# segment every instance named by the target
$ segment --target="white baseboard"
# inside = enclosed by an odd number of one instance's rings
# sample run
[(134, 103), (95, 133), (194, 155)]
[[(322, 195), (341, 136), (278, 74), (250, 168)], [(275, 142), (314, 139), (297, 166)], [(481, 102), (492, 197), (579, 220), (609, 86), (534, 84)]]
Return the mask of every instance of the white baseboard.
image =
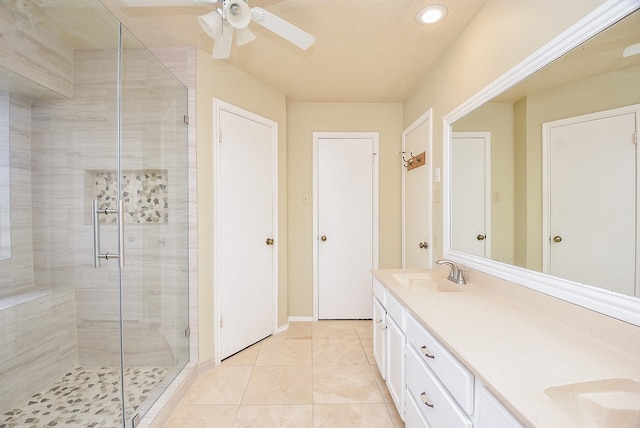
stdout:
[(314, 321), (314, 320), (313, 316), (290, 316), (288, 319), (289, 322), (310, 322)]

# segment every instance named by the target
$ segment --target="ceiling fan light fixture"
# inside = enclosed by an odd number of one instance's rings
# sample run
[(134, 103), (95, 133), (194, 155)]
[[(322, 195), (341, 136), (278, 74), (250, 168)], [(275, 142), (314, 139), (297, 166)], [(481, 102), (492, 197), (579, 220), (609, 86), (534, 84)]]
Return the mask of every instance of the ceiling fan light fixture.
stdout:
[(256, 37), (251, 30), (247, 27), (243, 28), (240, 28), (235, 31), (236, 39), (236, 44), (237, 46), (241, 46), (246, 44), (254, 40)]
[(420, 24), (432, 24), (437, 22), (444, 18), (448, 12), (447, 8), (443, 5), (435, 4), (426, 7), (420, 10), (416, 15), (416, 21)]
[(214, 39), (218, 38), (221, 34), (222, 30), (222, 17), (218, 11), (215, 10), (208, 13), (197, 18), (199, 23), (208, 36)]
[(224, 11), (225, 17), (228, 23), (233, 27), (237, 29), (244, 28), (248, 26), (251, 20), (251, 10), (247, 3), (243, 0), (232, 0), (234, 1), (225, 2), (224, 7)]

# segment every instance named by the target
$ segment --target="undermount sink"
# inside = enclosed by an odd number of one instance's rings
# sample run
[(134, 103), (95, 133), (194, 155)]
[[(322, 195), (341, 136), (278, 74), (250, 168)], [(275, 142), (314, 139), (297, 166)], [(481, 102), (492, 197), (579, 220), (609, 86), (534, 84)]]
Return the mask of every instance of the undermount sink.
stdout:
[(431, 272), (420, 272), (416, 273), (402, 273), (392, 274), (392, 277), (398, 282), (404, 286), (413, 290), (418, 290), (438, 292), (459, 292), (464, 291), (464, 289), (452, 283), (447, 283), (445, 279)]
[(640, 426), (640, 382), (630, 379), (615, 378), (550, 387), (545, 390), (546, 395), (567, 411), (577, 421), (581, 421), (585, 427), (599, 427), (636, 428)]

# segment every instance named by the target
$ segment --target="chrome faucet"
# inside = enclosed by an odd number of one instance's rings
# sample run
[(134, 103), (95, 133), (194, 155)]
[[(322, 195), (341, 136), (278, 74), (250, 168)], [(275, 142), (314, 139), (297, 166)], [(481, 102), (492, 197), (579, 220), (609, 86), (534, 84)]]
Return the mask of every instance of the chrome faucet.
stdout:
[(459, 267), (453, 261), (443, 259), (435, 262), (440, 265), (445, 264), (451, 267), (450, 273), (447, 279), (460, 285), (466, 284), (465, 277), (464, 279), (463, 271), (459, 269)]

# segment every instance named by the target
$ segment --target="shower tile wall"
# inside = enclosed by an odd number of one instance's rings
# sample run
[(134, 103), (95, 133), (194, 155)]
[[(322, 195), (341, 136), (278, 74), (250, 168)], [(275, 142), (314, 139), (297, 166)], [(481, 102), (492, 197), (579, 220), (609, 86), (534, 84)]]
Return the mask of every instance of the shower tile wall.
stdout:
[(6, 409), (15, 403), (31, 395), (33, 391), (47, 385), (76, 364), (76, 352), (74, 298), (73, 292), (51, 292), (45, 289), (34, 287), (32, 246), (31, 169), (31, 107), (29, 99), (13, 94), (1, 93), (0, 98), (0, 126), (9, 133), (11, 176), (11, 207), (12, 259), (0, 261), (0, 367), (0, 410)]
[(5, 127), (9, 135), (10, 147), (11, 182), (11, 222), (12, 244), (12, 259), (0, 261), (0, 296), (14, 294), (34, 286), (32, 250), (31, 207), (31, 155), (30, 151), (31, 107), (29, 100), (19, 96), (2, 93), (0, 97), (0, 108), (3, 120), (1, 126)]
[(52, 291), (43, 290), (31, 292), (24, 292), (20, 297), (22, 302), (5, 308), (0, 308), (0, 415), (17, 403), (25, 399), (58, 379), (63, 374), (76, 366), (76, 340), (74, 306), (74, 295), (72, 290), (64, 290)]
[(72, 97), (72, 60), (73, 50), (60, 41), (42, 28), (40, 20), (30, 15), (28, 11), (30, 5), (24, 2), (21, 13), (16, 13), (16, 9), (4, 1), (0, 11), (0, 26), (2, 33), (0, 40), (0, 67), (4, 67), (3, 78), (4, 88), (18, 87), (21, 94), (33, 94), (32, 98), (38, 98), (44, 95), (48, 97)]

